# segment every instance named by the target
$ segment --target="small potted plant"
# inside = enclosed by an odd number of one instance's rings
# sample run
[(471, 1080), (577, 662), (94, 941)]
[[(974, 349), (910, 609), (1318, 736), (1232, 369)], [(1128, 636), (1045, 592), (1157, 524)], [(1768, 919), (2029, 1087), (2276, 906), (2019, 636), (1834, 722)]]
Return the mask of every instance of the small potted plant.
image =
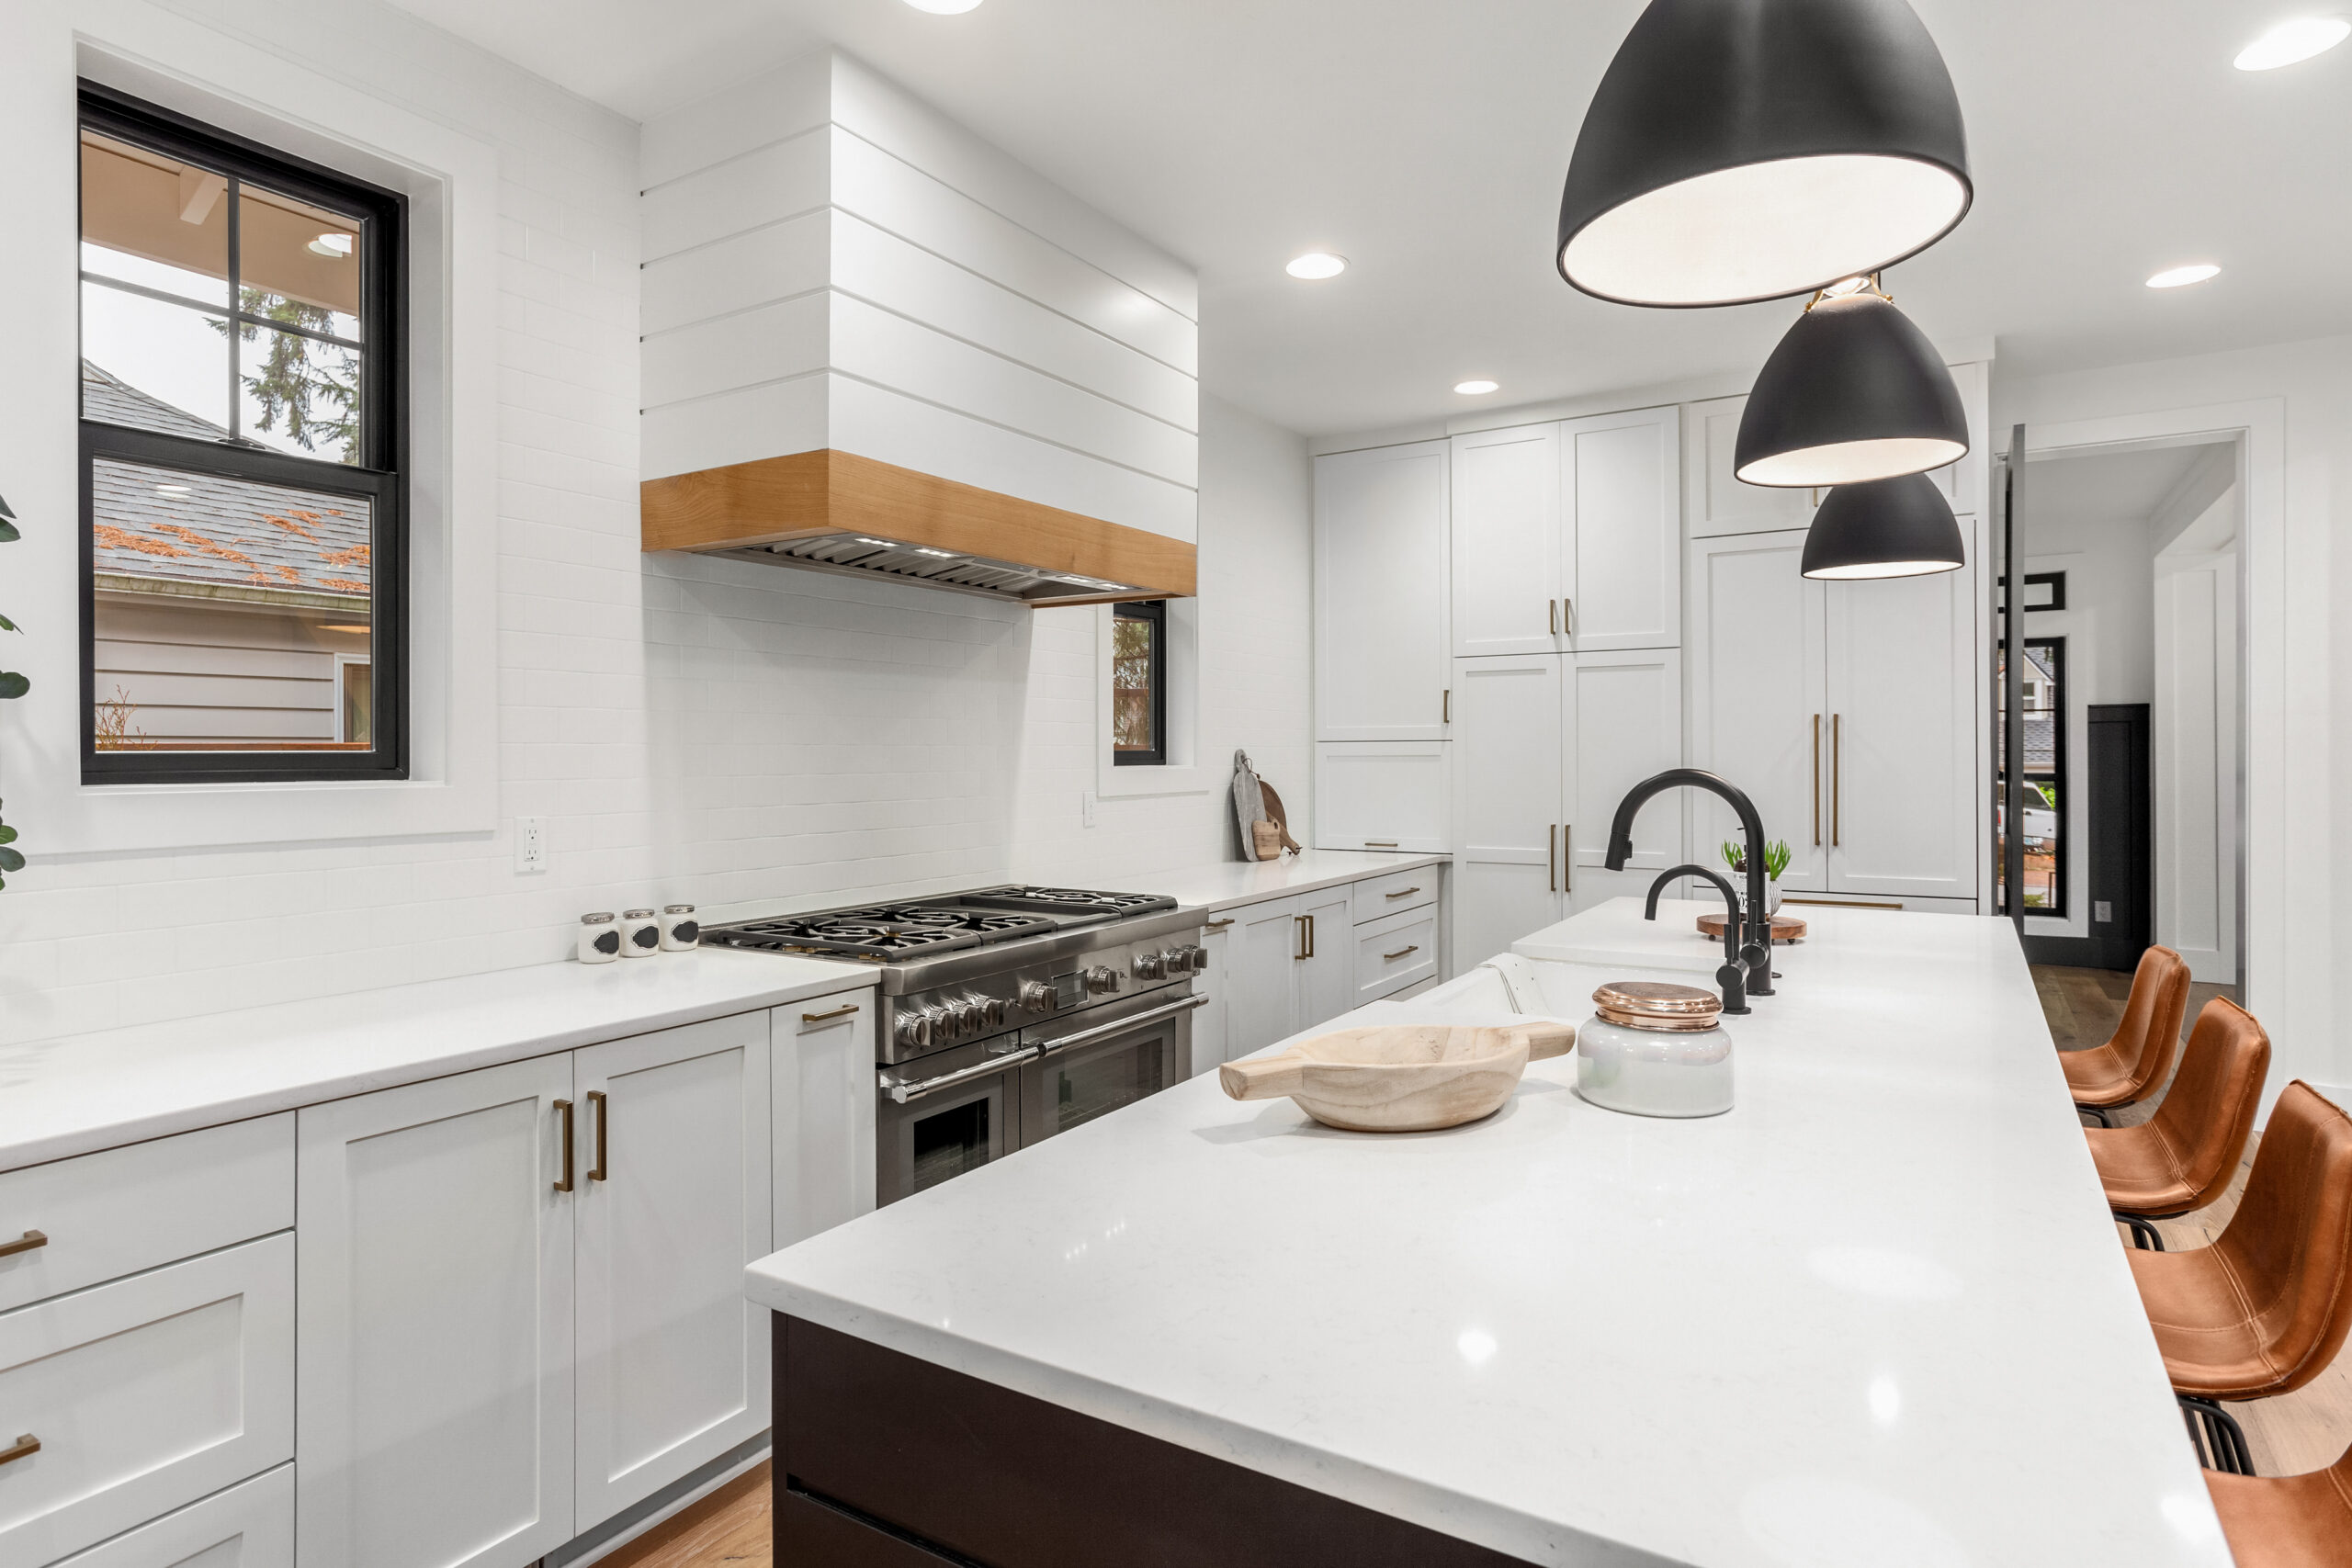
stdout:
[[(1768, 880), (1768, 914), (1778, 912), (1781, 900), (1779, 880), (1791, 861), (1792, 852), (1785, 840), (1774, 840), (1767, 842), (1764, 848), (1765, 865)], [(1736, 874), (1735, 885), (1745, 906), (1746, 886), (1736, 878), (1746, 874), (1745, 847), (1736, 841), (1725, 840), (1720, 845), (1723, 858)]]

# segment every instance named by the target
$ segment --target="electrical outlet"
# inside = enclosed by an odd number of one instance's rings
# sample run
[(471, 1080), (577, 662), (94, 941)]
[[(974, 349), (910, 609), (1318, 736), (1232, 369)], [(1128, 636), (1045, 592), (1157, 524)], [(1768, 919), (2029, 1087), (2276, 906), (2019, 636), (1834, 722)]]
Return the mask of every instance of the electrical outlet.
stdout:
[(515, 871), (520, 874), (545, 873), (548, 868), (548, 853), (545, 818), (537, 817), (517, 817), (515, 824)]
[(1081, 802), (1082, 826), (1091, 829), (1097, 825), (1098, 796), (1094, 791), (1082, 791)]

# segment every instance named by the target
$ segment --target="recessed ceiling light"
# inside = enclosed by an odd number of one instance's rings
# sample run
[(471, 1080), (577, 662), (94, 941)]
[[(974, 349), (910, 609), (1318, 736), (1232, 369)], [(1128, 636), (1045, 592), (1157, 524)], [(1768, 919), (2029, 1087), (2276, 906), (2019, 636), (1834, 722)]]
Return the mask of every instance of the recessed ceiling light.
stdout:
[(2352, 22), (2339, 17), (2296, 18), (2278, 24), (2241, 51), (2233, 63), (2242, 71), (2270, 70), (2300, 62), (2333, 48), (2352, 34)]
[(2204, 281), (2217, 276), (2221, 269), (2217, 265), (2198, 264), (2165, 269), (2149, 277), (2146, 281), (2147, 288), (2161, 289), (2177, 288)]
[(1285, 271), (1293, 277), (1307, 280), (1321, 280), (1336, 276), (1345, 270), (1348, 264), (1343, 257), (1325, 252), (1309, 252), (1295, 258), (1287, 264)]
[(1499, 384), (1493, 380), (1483, 378), (1472, 378), (1457, 383), (1453, 389), (1458, 394), (1475, 396), (1488, 394), (1497, 390)]
[(976, 9), (982, 0), (907, 0), (907, 4), (919, 10), (933, 14), (946, 15), (961, 14)]
[(351, 234), (341, 232), (321, 233), (305, 247), (313, 254), (333, 259), (347, 258), (351, 254), (354, 238)]

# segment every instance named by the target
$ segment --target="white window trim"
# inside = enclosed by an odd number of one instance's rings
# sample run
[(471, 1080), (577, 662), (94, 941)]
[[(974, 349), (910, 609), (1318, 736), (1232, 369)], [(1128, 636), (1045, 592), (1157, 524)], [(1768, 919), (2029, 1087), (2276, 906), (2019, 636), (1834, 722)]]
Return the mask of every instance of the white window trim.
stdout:
[(1200, 755), (1199, 695), (1200, 649), (1198, 599), (1167, 600), (1165, 675), (1168, 684), (1166, 708), (1168, 762), (1158, 765), (1120, 765), (1114, 761), (1112, 662), (1114, 605), (1095, 605), (1093, 660), (1097, 680), (1097, 795), (1115, 798), (1204, 794), (1221, 783), (1224, 775)]
[[(73, 9), (78, 73), (238, 134), (401, 192), (409, 197), (410, 776), (407, 780), (95, 786), (80, 783), (78, 574), (78, 469), (71, 389), (78, 385), (74, 270), (57, 260), (77, 243), (74, 118), (50, 120), (51, 135), (12, 148), (12, 166), (60, 170), (18, 217), (17, 261), (0, 261), (0, 280), (64, 331), (42, 336), (17, 363), (20, 382), (39, 389), (42, 426), (63, 407), (62, 441), (18, 448), (40, 455), (11, 472), (7, 491), (25, 529), (10, 565), (23, 567), (28, 603), (47, 607), (22, 663), (34, 689), (0, 719), (0, 791), (40, 856), (494, 832), (497, 823), (496, 680), (497, 156), (494, 148), (257, 47), (141, 0), (79, 0)], [(52, 77), (63, 62), (37, 50), (0, 73), (0, 89), (63, 107), (74, 102)], [(27, 235), (55, 234), (54, 246), (21, 243)]]

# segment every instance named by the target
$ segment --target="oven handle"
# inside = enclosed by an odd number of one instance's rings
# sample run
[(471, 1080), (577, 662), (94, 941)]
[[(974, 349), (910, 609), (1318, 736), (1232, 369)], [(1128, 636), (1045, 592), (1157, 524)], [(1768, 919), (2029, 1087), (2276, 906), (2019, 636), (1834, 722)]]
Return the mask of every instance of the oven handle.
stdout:
[(1003, 1071), (1007, 1067), (1035, 1059), (1041, 1054), (1036, 1046), (1025, 1046), (1003, 1055), (992, 1057), (978, 1065), (928, 1079), (911, 1082), (893, 1079), (886, 1074), (877, 1074), (879, 1088), (894, 1103), (904, 1104), (946, 1088)]
[(1040, 1049), (1043, 1055), (1051, 1055), (1066, 1049), (1112, 1036), (1141, 1024), (1151, 1022), (1206, 1005), (1211, 998), (1204, 994), (1185, 998), (1182, 999), (1125, 1016), (1114, 1021), (1080, 1032), (1045, 1043)]

